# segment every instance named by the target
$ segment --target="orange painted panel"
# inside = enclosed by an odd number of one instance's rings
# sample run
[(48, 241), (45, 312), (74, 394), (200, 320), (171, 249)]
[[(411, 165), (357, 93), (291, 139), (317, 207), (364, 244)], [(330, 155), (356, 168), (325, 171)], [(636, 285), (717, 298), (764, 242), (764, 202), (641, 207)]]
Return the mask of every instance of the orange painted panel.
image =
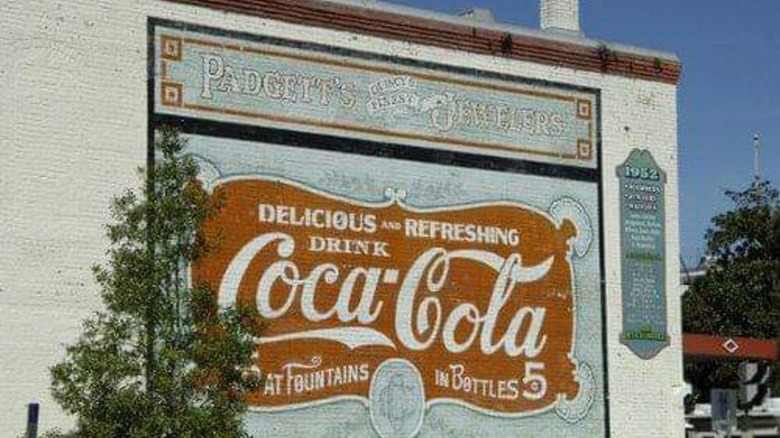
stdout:
[(267, 372), (266, 387), (253, 396), (250, 402), (267, 407), (305, 404), (335, 397), (352, 396), (369, 398), (370, 375), (385, 361), (400, 357), (419, 369), (427, 401), (449, 398), (486, 411), (518, 413), (539, 411), (552, 406), (560, 396), (573, 400), (579, 392), (572, 355), (574, 318), (569, 240), (577, 233), (571, 220), (556, 223), (548, 216), (517, 204), (501, 203), (423, 210), (408, 207), (398, 198), (374, 206), (328, 195), (291, 183), (262, 179), (239, 179), (222, 184), (215, 192), (227, 200), (219, 216), (206, 226), (206, 234), (221, 241), (216, 252), (193, 268), (194, 278), (219, 290), (221, 305), (244, 304), (256, 309), (258, 320), (265, 328), (258, 340), (259, 367)]

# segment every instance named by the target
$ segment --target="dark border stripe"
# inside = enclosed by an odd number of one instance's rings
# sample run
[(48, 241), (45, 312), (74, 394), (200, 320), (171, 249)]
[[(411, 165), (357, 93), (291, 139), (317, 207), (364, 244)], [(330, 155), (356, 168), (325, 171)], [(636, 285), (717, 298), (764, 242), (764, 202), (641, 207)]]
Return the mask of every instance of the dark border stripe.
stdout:
[(155, 160), (154, 142), (155, 132), (155, 125), (152, 120), (155, 109), (156, 100), (155, 97), (155, 86), (156, 78), (155, 74), (156, 56), (155, 41), (156, 25), (155, 20), (150, 18), (147, 22), (147, 36), (148, 40), (147, 55), (147, 146), (146, 164), (147, 170), (147, 180), (151, 181), (151, 178)]
[[(602, 342), (603, 365), (604, 369), (603, 380), (604, 411), (605, 437), (611, 437), (611, 425), (609, 387), (609, 369), (608, 344), (609, 340), (606, 273), (605, 233), (604, 220), (605, 215), (604, 194), (604, 181), (602, 177), (598, 177), (598, 197), (599, 219), (598, 223), (599, 247), (599, 262), (600, 278)], [(598, 150), (601, 151), (602, 145), (602, 116), (601, 93), (596, 95), (596, 124), (597, 128), (596, 135), (596, 142)], [(603, 176), (604, 160), (604, 154), (599, 154), (598, 169), (601, 176)]]
[(599, 171), (595, 169), (550, 164), (503, 157), (390, 143), (281, 129), (263, 127), (195, 118), (156, 114), (151, 122), (155, 125), (169, 125), (174, 126), (186, 133), (208, 136), (270, 143), (306, 149), (316, 149), (361, 155), (381, 157), (471, 168), (542, 176), (588, 182), (597, 182), (599, 178)]

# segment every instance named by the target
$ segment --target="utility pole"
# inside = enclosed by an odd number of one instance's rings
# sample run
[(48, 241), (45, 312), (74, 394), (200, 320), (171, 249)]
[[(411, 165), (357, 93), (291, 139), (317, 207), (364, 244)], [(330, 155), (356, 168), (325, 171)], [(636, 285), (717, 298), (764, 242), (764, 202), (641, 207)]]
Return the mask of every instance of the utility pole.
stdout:
[(760, 183), (761, 179), (760, 174), (760, 135), (756, 132), (753, 137), (754, 163), (754, 181), (753, 185), (754, 189), (754, 196), (759, 200), (760, 190)]
[(756, 182), (760, 181), (760, 141), (760, 137), (757, 132), (753, 137), (754, 159), (754, 177)]

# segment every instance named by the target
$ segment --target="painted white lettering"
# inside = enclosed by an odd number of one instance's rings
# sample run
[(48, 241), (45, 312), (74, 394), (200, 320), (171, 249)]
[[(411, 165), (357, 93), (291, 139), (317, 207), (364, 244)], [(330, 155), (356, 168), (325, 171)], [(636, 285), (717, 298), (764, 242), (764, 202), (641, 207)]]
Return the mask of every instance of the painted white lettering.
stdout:
[(201, 98), (206, 99), (213, 99), (212, 86), (212, 82), (219, 80), (223, 77), (225, 70), (225, 64), (223, 58), (219, 56), (211, 54), (201, 54), (202, 62), (202, 75)]

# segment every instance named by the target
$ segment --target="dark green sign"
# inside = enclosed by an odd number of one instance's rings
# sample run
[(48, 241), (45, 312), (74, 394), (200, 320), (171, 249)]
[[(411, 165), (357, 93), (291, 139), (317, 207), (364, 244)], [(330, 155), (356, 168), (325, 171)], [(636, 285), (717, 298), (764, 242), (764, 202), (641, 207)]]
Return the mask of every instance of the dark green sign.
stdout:
[(623, 329), (620, 336), (621, 342), (641, 358), (650, 359), (668, 345), (665, 275), (665, 226), (664, 193), (665, 175), (647, 150), (634, 149), (624, 163), (616, 169), (620, 183), (620, 210)]

